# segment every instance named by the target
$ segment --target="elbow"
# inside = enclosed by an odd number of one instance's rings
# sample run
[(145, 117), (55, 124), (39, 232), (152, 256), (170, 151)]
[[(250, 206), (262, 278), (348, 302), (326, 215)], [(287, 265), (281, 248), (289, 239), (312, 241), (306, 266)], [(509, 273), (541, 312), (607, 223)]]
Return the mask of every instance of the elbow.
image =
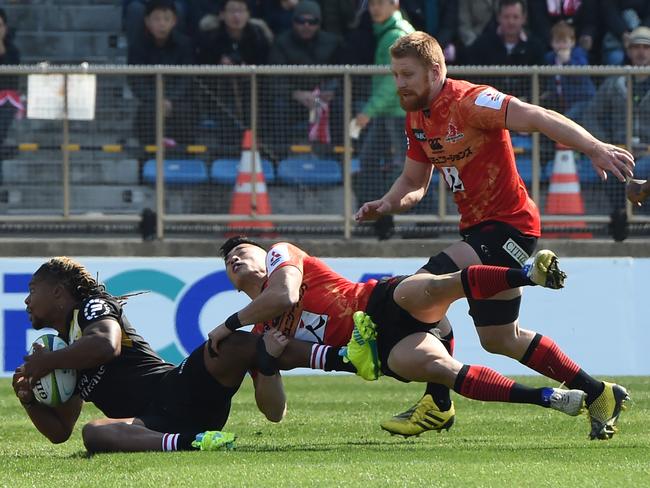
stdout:
[(46, 436), (51, 443), (54, 444), (61, 444), (66, 442), (71, 436), (72, 431), (68, 432), (53, 433)]
[(286, 406), (282, 407), (284, 408), (274, 411), (265, 412), (265, 416), (269, 422), (277, 423), (281, 422), (284, 418), (286, 414)]

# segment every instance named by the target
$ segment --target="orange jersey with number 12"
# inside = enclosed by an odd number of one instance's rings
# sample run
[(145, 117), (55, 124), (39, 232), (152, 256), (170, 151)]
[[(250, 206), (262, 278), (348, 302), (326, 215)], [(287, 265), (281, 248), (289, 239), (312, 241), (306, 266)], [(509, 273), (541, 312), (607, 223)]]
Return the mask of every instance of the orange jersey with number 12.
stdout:
[(460, 226), (461, 230), (488, 220), (505, 222), (527, 235), (540, 236), (540, 218), (538, 208), (530, 198), (516, 167), (514, 154), (509, 132), (506, 128), (506, 113), (511, 97), (485, 85), (476, 85), (466, 81), (447, 79), (441, 92), (426, 110), (408, 113), (406, 119), (407, 157), (424, 164), (432, 164), (438, 169), (450, 188), (461, 215)]

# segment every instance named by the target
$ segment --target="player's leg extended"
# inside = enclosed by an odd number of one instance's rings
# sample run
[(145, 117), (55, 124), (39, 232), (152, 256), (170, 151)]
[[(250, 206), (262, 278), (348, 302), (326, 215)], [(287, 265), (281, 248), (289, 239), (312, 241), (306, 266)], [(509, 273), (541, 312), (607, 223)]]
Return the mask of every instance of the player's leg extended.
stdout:
[(583, 410), (585, 394), (582, 390), (563, 390), (551, 388), (531, 388), (516, 382), (485, 366), (464, 365), (449, 355), (440, 341), (431, 334), (419, 333), (405, 337), (391, 350), (388, 360), (389, 368), (403, 378), (415, 381), (434, 381), (446, 385), (465, 397), (485, 401), (498, 401), (512, 403), (525, 403), (554, 408), (569, 415), (577, 415)]
[[(566, 384), (570, 388), (585, 391), (587, 395), (586, 403), (589, 409), (592, 430), (590, 434), (590, 438), (608, 439), (614, 434), (617, 421), (625, 402), (629, 397), (625, 389), (621, 386), (599, 381), (589, 375), (564, 353), (552, 339), (532, 331), (521, 328), (518, 321), (521, 294), (521, 290), (510, 290), (499, 293), (488, 300), (472, 298), (468, 298), (470, 309), (483, 348), (493, 353), (509, 356), (545, 376)], [(540, 285), (556, 288), (562, 284), (565, 276), (559, 268), (557, 259), (552, 252), (543, 250), (535, 255), (532, 264), (526, 271), (531, 280)], [(466, 257), (471, 256), (471, 252), (457, 248)]]
[(118, 419), (104, 418), (91, 421), (82, 428), (82, 438), (85, 446), (89, 453), (108, 452), (134, 452), (157, 451), (196, 450), (214, 450), (231, 448), (235, 438), (234, 434), (223, 432), (211, 432), (212, 443), (204, 442), (204, 446), (196, 443), (196, 433), (164, 433), (147, 428), (139, 418)]

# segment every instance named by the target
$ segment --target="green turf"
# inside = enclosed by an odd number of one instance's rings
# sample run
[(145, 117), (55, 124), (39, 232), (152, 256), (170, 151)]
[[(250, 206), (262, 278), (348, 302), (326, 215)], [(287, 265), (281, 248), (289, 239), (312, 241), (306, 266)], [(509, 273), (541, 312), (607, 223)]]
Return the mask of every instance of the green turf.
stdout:
[[(650, 407), (650, 377), (628, 377), (617, 379), (631, 391), (632, 399), (629, 409), (621, 416), (619, 433), (610, 441), (587, 441), (589, 428), (586, 416), (575, 418), (535, 406), (498, 404), (466, 400), (456, 396), (457, 422), (449, 432), (428, 434), (410, 439), (391, 437), (377, 427), (379, 420), (409, 406), (421, 395), (422, 385), (406, 385), (384, 378), (375, 383), (365, 383), (357, 378), (345, 376), (284, 378), (290, 411), (281, 424), (270, 424), (256, 411), (249, 380), (236, 397), (227, 429), (238, 433), (237, 450), (232, 452), (200, 452), (86, 455), (80, 437), (80, 425), (99, 414), (94, 408), (86, 406), (71, 440), (61, 445), (52, 445), (35, 431), (14, 396), (8, 379), (0, 380), (0, 486), (12, 487), (35, 486), (39, 487), (224, 486), (325, 486), (542, 487), (650, 487), (650, 431), (647, 424)], [(528, 377), (521, 381), (538, 386), (548, 384)]]

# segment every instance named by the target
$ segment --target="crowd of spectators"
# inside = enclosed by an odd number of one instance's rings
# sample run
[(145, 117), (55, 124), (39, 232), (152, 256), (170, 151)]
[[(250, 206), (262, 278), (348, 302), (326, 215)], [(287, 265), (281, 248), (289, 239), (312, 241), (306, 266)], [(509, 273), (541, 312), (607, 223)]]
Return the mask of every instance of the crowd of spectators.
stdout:
[[(124, 25), (128, 43), (128, 64), (281, 65), (389, 64), (388, 47), (397, 37), (413, 29), (429, 32), (439, 40), (449, 65), (566, 65), (575, 66), (609, 64), (644, 66), (650, 65), (650, 0), (124, 0)], [(265, 105), (260, 107), (260, 137), (282, 147), (301, 142), (336, 144), (342, 143), (343, 90), (340, 77), (305, 75), (271, 79), (260, 77), (258, 81)], [(250, 77), (197, 77), (190, 82), (188, 77), (167, 77), (165, 96), (166, 135), (173, 143), (189, 141), (196, 127), (210, 128), (223, 143), (236, 143), (244, 129), (250, 126)], [(363, 133), (357, 147), (363, 169), (359, 183), (367, 191), (378, 191), (377, 185), (361, 184), (365, 174), (369, 180), (392, 169), (392, 160), (402, 160), (401, 131), (403, 117), (389, 76), (364, 77), (356, 76), (353, 88), (353, 125)], [(540, 102), (584, 124), (599, 137), (615, 143), (624, 143), (626, 86), (624, 77), (571, 76), (542, 76)], [(141, 142), (146, 145), (154, 141), (153, 78), (140, 77), (130, 80), (133, 93), (140, 102), (135, 126)], [(642, 143), (650, 143), (650, 125), (646, 121), (650, 96), (650, 79), (634, 77), (634, 136)], [(507, 76), (479, 80), (526, 100), (531, 96), (530, 76)], [(376, 157), (381, 147), (384, 157)], [(380, 10), (391, 15), (377, 15)]]

